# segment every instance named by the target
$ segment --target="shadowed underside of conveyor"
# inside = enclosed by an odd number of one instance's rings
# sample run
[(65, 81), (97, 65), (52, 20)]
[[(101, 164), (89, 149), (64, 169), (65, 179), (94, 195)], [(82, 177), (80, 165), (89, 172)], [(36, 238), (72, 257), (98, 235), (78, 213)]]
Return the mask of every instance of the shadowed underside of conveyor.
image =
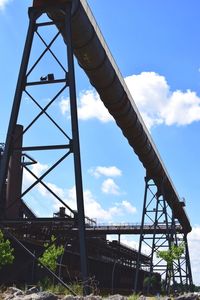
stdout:
[[(91, 83), (99, 94), (101, 99), (108, 110), (113, 117), (127, 139), (130, 145), (138, 156), (143, 165), (146, 170), (148, 179), (153, 179), (158, 189), (158, 192), (163, 195), (174, 213), (174, 217), (178, 219), (183, 228), (184, 232), (186, 233), (191, 231), (191, 226), (182, 202), (179, 197), (165, 167), (153, 141), (141, 117), (135, 104), (114, 60), (107, 46), (87, 3), (85, 0), (72, 0), (72, 39), (74, 52), (79, 64), (87, 75)], [(65, 21), (65, 9), (54, 9), (58, 1), (48, 0), (44, 1), (36, 0), (33, 6), (42, 6), (48, 4), (48, 15), (55, 23), (59, 29), (66, 42)], [(59, 2), (64, 4), (70, 0), (60, 0)]]

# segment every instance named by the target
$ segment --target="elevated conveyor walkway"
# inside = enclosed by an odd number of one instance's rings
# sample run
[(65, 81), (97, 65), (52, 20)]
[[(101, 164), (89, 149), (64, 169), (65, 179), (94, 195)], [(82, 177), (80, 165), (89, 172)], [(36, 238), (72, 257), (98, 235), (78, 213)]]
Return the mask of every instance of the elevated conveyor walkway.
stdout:
[[(67, 234), (73, 234), (78, 233), (78, 227), (74, 224), (74, 220), (69, 218), (68, 219), (48, 218), (33, 218), (35, 219), (19, 220), (10, 220), (0, 221), (0, 225), (9, 229), (13, 232), (24, 234), (39, 234), (46, 231), (51, 230), (52, 234), (56, 233), (56, 235), (61, 234), (64, 236)], [(137, 224), (118, 224), (99, 225), (91, 226), (86, 224), (86, 234), (91, 236), (95, 236), (113, 234), (132, 234), (139, 235), (141, 232), (141, 225)], [(181, 225), (177, 224), (173, 227), (169, 223), (167, 228), (166, 224), (160, 224), (155, 227), (153, 225), (145, 224), (143, 228), (143, 234), (153, 234), (156, 229), (156, 233), (160, 234), (164, 234), (167, 232), (174, 231), (174, 230), (178, 233), (183, 233), (183, 229)]]
[[(79, 64), (83, 69), (87, 75), (91, 83), (99, 94), (101, 99), (113, 117), (142, 163), (146, 170), (149, 178), (154, 180), (160, 194), (164, 196), (174, 213), (174, 217), (178, 219), (185, 233), (191, 232), (191, 226), (184, 208), (184, 204), (180, 199), (178, 194), (155, 145), (144, 123), (120, 72), (109, 50), (89, 7), (86, 0), (73, 0), (71, 13), (72, 17), (72, 39), (74, 52)], [(35, 0), (33, 6), (47, 9), (48, 15), (58, 27), (66, 43), (65, 18), (65, 4), (68, 0), (55, 1), (49, 0)], [(63, 5), (63, 9), (54, 9), (58, 2)]]

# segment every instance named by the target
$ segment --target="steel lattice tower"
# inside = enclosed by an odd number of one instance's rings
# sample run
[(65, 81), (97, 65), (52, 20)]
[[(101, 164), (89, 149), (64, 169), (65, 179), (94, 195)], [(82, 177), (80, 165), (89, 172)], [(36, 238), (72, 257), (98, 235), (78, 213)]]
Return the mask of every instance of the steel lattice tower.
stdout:
[[(136, 270), (135, 285), (135, 289), (137, 292), (138, 272), (140, 267), (146, 267), (141, 265), (140, 260), (140, 253), (148, 252), (151, 261), (149, 273), (149, 283), (147, 289), (149, 293), (150, 289), (150, 283), (154, 272), (159, 272), (163, 281), (163, 285), (167, 293), (168, 293), (171, 284), (174, 290), (180, 288), (182, 292), (184, 288), (188, 291), (191, 290), (192, 284), (192, 278), (189, 254), (187, 239), (187, 235), (183, 233), (182, 228), (177, 219), (174, 218), (173, 211), (165, 200), (164, 191), (158, 191), (154, 182), (146, 176), (145, 181), (145, 189), (143, 207), (141, 226), (141, 230), (139, 242), (138, 258)], [(157, 251), (168, 250), (174, 245), (179, 246), (182, 242), (184, 246), (184, 252), (178, 260), (174, 260), (172, 270), (170, 270), (168, 264), (162, 259), (157, 257)], [(149, 224), (149, 233), (144, 231), (144, 225)], [(170, 277), (169, 272), (171, 272)]]
[[(64, 4), (60, 4), (29, 8), (29, 25), (22, 60), (11, 114), (4, 151), (1, 161), (0, 193), (1, 219), (12, 218), (16, 219), (25, 216), (28, 210), (23, 201), (35, 187), (39, 186), (55, 199), (59, 201), (72, 214), (77, 216), (79, 230), (81, 269), (83, 281), (86, 282), (88, 277), (87, 256), (85, 237), (85, 222), (83, 193), (78, 124), (73, 53), (71, 35), (71, 1)], [(53, 177), (59, 166), (71, 155), (73, 155), (75, 182), (77, 206), (77, 213), (68, 206), (68, 205), (45, 180), (53, 172)], [(62, 97), (69, 98), (71, 123), (69, 134), (59, 123), (59, 118), (56, 112), (58, 109), (58, 102)], [(61, 25), (65, 27), (66, 35), (66, 39), (64, 42), (58, 29), (53, 21), (44, 19), (48, 11), (61, 12), (65, 15), (65, 24)], [(40, 157), (48, 157), (50, 151), (55, 162), (39, 176), (31, 166), (40, 162), (34, 159), (38, 152)], [(64, 54), (67, 46), (67, 62), (61, 55), (61, 59), (57, 56), (58, 49), (56, 43), (59, 38), (65, 47)], [(22, 178), (23, 187), (15, 182), (16, 178), (20, 179), (25, 173), (32, 177), (31, 183), (27, 186)], [(14, 174), (8, 173), (12, 163), (16, 164)], [(40, 51), (34, 50), (34, 46), (40, 43), (42, 44)], [(49, 122), (42, 127), (41, 118), (44, 118)], [(50, 38), (49, 29), (53, 27), (54, 36)], [(51, 56), (52, 64), (45, 60), (47, 55)], [(56, 130), (58, 138), (53, 139), (51, 135)], [(12, 189), (16, 186), (14, 196)], [(53, 50), (54, 45), (57, 50)]]

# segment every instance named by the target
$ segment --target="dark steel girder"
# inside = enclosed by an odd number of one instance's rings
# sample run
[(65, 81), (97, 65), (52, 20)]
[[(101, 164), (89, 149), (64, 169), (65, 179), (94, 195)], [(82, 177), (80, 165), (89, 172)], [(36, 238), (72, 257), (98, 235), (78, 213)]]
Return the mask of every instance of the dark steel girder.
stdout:
[[(17, 231), (22, 231), (26, 229), (37, 227), (38, 225), (42, 227), (53, 227), (57, 230), (64, 232), (70, 232), (74, 234), (78, 232), (78, 228), (74, 223), (74, 219), (70, 219), (42, 218), (37, 218), (32, 220), (4, 220), (6, 221), (1, 220), (0, 223), (3, 226), (7, 228), (13, 229)], [(141, 234), (141, 226), (137, 224), (133, 225), (108, 225), (90, 226), (92, 227), (86, 225), (86, 234), (92, 236), (104, 235), (113, 234)], [(156, 227), (156, 234), (163, 234), (170, 230), (170, 225), (169, 228), (164, 224)], [(154, 234), (155, 228), (151, 225), (145, 224), (143, 230), (143, 234)], [(179, 233), (183, 233), (182, 225), (176, 225), (176, 231)], [(171, 230), (174, 231), (174, 226)]]

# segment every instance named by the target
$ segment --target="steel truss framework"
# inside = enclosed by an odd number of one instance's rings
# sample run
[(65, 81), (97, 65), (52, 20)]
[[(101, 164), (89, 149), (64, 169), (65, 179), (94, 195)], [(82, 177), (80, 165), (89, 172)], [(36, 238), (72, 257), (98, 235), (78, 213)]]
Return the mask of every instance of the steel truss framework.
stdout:
[[(73, 53), (71, 41), (71, 5), (69, 1), (64, 5), (56, 5), (50, 9), (61, 10), (65, 16), (65, 24), (67, 40), (65, 41), (67, 45), (67, 63), (63, 63), (63, 59), (59, 59), (52, 49), (56, 42), (61, 36), (59, 31), (56, 30), (55, 34), (48, 42), (49, 34), (41, 34), (51, 26), (57, 27), (52, 21), (40, 21), (43, 15), (47, 13), (46, 7), (40, 8), (29, 8), (29, 26), (21, 65), (9, 125), (5, 146), (1, 160), (0, 187), (0, 197), (1, 220), (8, 218), (14, 206), (14, 213), (16, 218), (23, 215), (34, 218), (34, 216), (24, 203), (22, 199), (26, 198), (35, 187), (40, 186), (63, 205), (72, 215), (76, 214), (55, 191), (47, 182), (46, 178), (56, 170), (72, 153), (74, 162), (75, 179), (77, 206), (77, 215), (79, 231), (81, 265), (81, 269), (84, 282), (88, 280), (87, 256), (87, 252), (85, 240), (85, 222), (80, 154), (79, 135), (77, 116), (77, 111)], [(183, 234), (178, 234), (175, 229), (176, 222), (163, 196), (158, 194), (154, 183), (150, 179), (145, 179), (145, 193), (141, 229), (138, 260), (136, 274), (137, 275), (141, 266), (140, 254), (143, 250), (143, 245), (149, 248), (150, 252), (149, 256), (151, 261), (150, 276), (156, 271), (160, 271), (165, 276), (165, 280), (168, 285), (167, 280), (169, 271), (163, 261), (155, 261), (155, 254), (158, 249), (168, 249), (172, 243), (179, 244), (180, 240), (183, 240), (185, 244), (185, 256), (173, 264), (173, 284), (178, 278), (182, 285), (192, 285), (192, 279), (187, 241), (187, 236)], [(63, 95), (69, 97), (70, 109), (71, 126), (69, 135), (59, 123), (57, 114), (52, 117), (52, 112), (56, 104)], [(8, 203), (5, 194), (9, 194), (15, 184), (12, 174), (9, 174), (9, 167), (12, 161), (17, 164), (19, 178), (25, 174), (25, 173), (32, 177), (31, 183), (22, 187), (18, 185), (19, 190), (16, 197), (11, 196)], [(51, 133), (51, 129), (48, 123), (46, 133), (39, 139), (37, 144), (31, 145), (32, 137), (39, 134), (31, 131), (37, 123), (40, 129), (40, 121), (44, 116), (55, 130), (56, 129), (60, 137), (57, 143), (52, 145), (51, 138), (45, 140)], [(42, 153), (43, 157), (48, 155), (48, 151), (57, 152), (55, 162), (41, 174), (33, 171), (32, 164), (37, 164), (34, 153)], [(47, 54), (49, 54), (60, 71), (59, 76), (51, 72), (42, 77), (41, 70), (44, 74), (44, 69), (39, 66)], [(36, 56), (32, 58), (32, 48), (36, 37), (44, 46), (43, 50)], [(149, 223), (153, 230), (152, 234), (144, 234), (144, 226)], [(24, 126), (18, 126), (20, 115), (26, 114), (26, 124), (21, 124)], [(158, 233), (164, 222), (166, 225), (166, 233)], [(34, 115), (30, 109), (35, 106), (38, 112)], [(28, 102), (28, 107), (25, 103), (25, 112), (22, 108), (22, 102)], [(57, 91), (52, 97), (52, 85)], [(135, 291), (137, 288), (137, 277), (136, 275), (135, 286)], [(42, 103), (41, 95), (47, 99)], [(21, 203), (20, 208), (16, 206), (17, 201)], [(38, 97), (38, 89), (43, 92)], [(85, 288), (85, 293), (89, 292)]]
[[(180, 226), (179, 222), (173, 217), (173, 211), (166, 202), (164, 196), (160, 193), (158, 191), (153, 181), (146, 177), (145, 180), (145, 188), (141, 228), (139, 243), (139, 247), (136, 274), (134, 286), (137, 292), (138, 276), (138, 272), (141, 267), (140, 253), (148, 253), (149, 257), (151, 261), (150, 266), (147, 290), (150, 291), (151, 280), (154, 272), (160, 272), (163, 280), (163, 286), (168, 294), (171, 285), (173, 286), (173, 290), (179, 289), (183, 292), (184, 288), (187, 291), (191, 290), (192, 284), (192, 277), (189, 253), (187, 239), (187, 235), (182, 232), (176, 230), (177, 226)], [(184, 252), (179, 259), (173, 261), (172, 269), (163, 259), (157, 257), (157, 252), (170, 249), (172, 245), (179, 246), (181, 243), (184, 247)], [(152, 229), (152, 234), (145, 232), (145, 227), (147, 223)], [(160, 233), (160, 227), (161, 229), (164, 223), (165, 225), (165, 232)]]
[[(79, 133), (77, 117), (77, 110), (74, 67), (72, 43), (71, 42), (71, 3), (68, 2), (63, 5), (57, 4), (53, 7), (48, 7), (50, 9), (62, 11), (65, 16), (65, 25), (67, 40), (65, 41), (67, 46), (67, 62), (63, 59), (59, 59), (52, 48), (61, 36), (54, 23), (45, 19), (46, 8), (29, 8), (29, 25), (22, 59), (13, 105), (3, 155), (1, 159), (0, 190), (1, 219), (4, 220), (9, 217), (9, 213), (14, 207), (14, 214), (15, 218), (21, 217), (27, 214), (27, 210), (23, 210), (23, 205), (19, 206), (22, 211), (17, 210), (16, 203), (24, 203), (22, 199), (26, 198), (34, 188), (41, 187), (50, 195), (60, 202), (73, 215), (77, 214), (79, 233), (82, 281), (87, 282), (88, 277), (87, 254), (85, 238), (85, 222), (82, 180), (79, 138)], [(71, 154), (73, 155), (77, 206), (77, 212), (71, 209), (47, 182), (47, 177), (51, 174), (56, 177), (55, 172), (58, 168)], [(9, 167), (11, 159), (16, 160), (20, 158), (23, 168), (23, 172), (19, 166), (15, 174), (23, 177), (25, 173), (32, 178), (28, 186), (24, 182), (23, 187), (18, 186), (19, 193), (17, 197), (12, 198), (8, 201), (5, 194), (8, 194), (8, 189), (12, 189), (15, 183), (9, 180)], [(52, 116), (61, 97), (69, 98), (71, 123), (69, 129), (71, 134), (68, 134), (59, 123), (58, 113)], [(32, 158), (38, 153), (44, 157), (48, 157), (48, 151), (54, 152), (53, 157), (56, 157), (55, 162), (39, 176), (34, 170), (32, 164), (37, 164), (36, 160)], [(60, 70), (59, 75), (53, 72), (43, 75), (39, 72), (48, 72), (50, 65), (46, 64), (47, 71), (40, 65), (48, 53), (56, 66), (55, 71)], [(42, 45), (41, 53), (33, 52), (34, 42), (39, 43), (38, 39)], [(38, 135), (40, 128), (40, 120), (45, 117), (49, 122)], [(51, 134), (55, 128), (59, 137), (58, 143), (51, 139)], [(54, 37), (49, 37), (48, 29), (52, 25), (56, 31)], [(26, 125), (19, 126), (20, 114), (26, 119)], [(34, 136), (38, 137), (36, 144), (32, 145)], [(23, 109), (23, 102), (28, 102), (28, 107), (25, 103), (25, 112)], [(42, 101), (41, 97), (48, 100)], [(86, 295), (88, 292), (85, 287)], [(40, 94), (37, 92), (40, 88)]]

